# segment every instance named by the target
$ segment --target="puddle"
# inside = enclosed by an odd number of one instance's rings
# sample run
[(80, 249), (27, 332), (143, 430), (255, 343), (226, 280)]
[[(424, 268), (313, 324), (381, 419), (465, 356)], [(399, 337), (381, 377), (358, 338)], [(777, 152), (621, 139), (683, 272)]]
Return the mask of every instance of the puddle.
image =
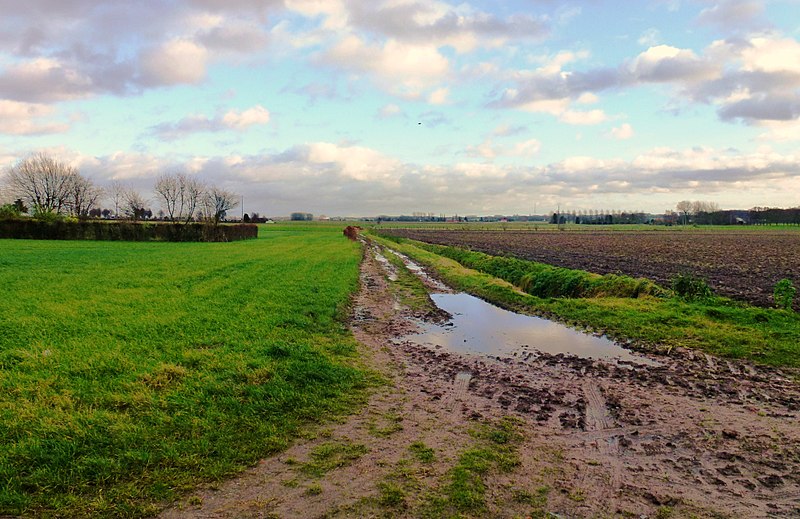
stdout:
[(386, 257), (379, 252), (375, 251), (374, 254), (375, 259), (378, 261), (387, 273), (387, 276), (390, 281), (397, 281), (398, 277), (394, 267)]
[(430, 294), (436, 305), (452, 315), (452, 320), (443, 325), (424, 323), (422, 332), (401, 338), (421, 344), (444, 348), (461, 353), (489, 355), (518, 355), (536, 351), (552, 354), (567, 354), (585, 358), (623, 361), (649, 365), (660, 365), (655, 361), (636, 355), (608, 339), (582, 333), (555, 322), (536, 317), (519, 314), (505, 310), (465, 293), (449, 294)]

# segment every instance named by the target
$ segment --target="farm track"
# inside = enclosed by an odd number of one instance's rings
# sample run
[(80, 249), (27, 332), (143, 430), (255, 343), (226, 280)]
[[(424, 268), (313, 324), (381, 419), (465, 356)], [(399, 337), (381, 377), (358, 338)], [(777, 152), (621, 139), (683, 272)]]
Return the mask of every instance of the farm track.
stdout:
[(608, 231), (564, 232), (398, 229), (382, 229), (382, 233), (436, 244), (460, 247), (495, 255), (507, 255), (566, 268), (586, 270), (600, 274), (618, 273), (651, 279), (664, 286), (669, 286), (671, 278), (677, 274), (688, 272), (705, 279), (717, 294), (762, 306), (771, 306), (773, 288), (776, 282), (784, 278), (791, 279), (796, 286), (800, 286), (800, 233), (787, 231), (763, 233), (747, 232), (645, 232), (612, 232)]
[[(800, 512), (800, 387), (788, 371), (720, 359), (678, 348), (666, 356), (653, 356), (661, 365), (652, 367), (537, 353), (502, 358), (462, 355), (401, 340), (428, 316), (403, 308), (391, 294), (391, 272), (377, 260), (373, 248), (362, 263), (361, 290), (354, 303), (352, 331), (365, 348), (371, 365), (388, 377), (391, 385), (375, 394), (363, 410), (342, 423), (326, 425), (315, 438), (300, 441), (284, 453), (261, 461), (246, 473), (216, 489), (197, 493), (165, 511), (162, 517), (226, 518), (231, 517), (422, 517), (429, 494), (445, 484), (456, 459), (475, 439), (468, 433), (476, 424), (511, 415), (517, 419), (524, 438), (518, 450), (520, 465), (510, 474), (491, 473), (485, 476), (487, 508), (473, 517), (526, 517), (532, 508), (513, 496), (547, 487), (545, 509), (563, 518), (614, 516), (652, 517), (669, 510), (673, 517), (797, 517)], [(367, 454), (315, 479), (301, 469), (315, 448), (330, 442), (364, 444)], [(387, 505), (379, 500), (381, 484), (396, 478), (401, 466), (407, 485), (402, 504)], [(410, 444), (422, 442), (437, 453), (434, 464), (408, 463)]]

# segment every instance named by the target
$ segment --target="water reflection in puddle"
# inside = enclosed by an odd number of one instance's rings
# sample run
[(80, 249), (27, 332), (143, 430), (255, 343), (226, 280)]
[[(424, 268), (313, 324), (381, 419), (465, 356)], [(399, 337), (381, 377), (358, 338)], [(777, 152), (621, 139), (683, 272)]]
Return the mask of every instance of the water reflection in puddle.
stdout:
[(650, 365), (658, 365), (655, 361), (636, 355), (608, 339), (578, 332), (558, 323), (541, 318), (518, 314), (500, 308), (468, 294), (430, 294), (438, 307), (452, 314), (452, 320), (444, 325), (425, 323), (421, 333), (410, 335), (402, 338), (416, 343), (437, 346), (463, 353), (505, 355), (535, 350), (551, 354), (567, 354), (587, 358), (627, 361)]

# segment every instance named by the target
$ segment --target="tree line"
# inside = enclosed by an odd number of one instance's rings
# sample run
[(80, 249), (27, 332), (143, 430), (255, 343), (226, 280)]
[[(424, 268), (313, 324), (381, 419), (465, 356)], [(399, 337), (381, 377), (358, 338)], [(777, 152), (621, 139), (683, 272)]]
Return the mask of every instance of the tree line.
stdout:
[[(51, 220), (69, 217), (80, 219), (112, 217), (111, 209), (101, 209), (97, 204), (106, 195), (114, 205), (113, 218), (124, 217), (135, 221), (153, 218), (153, 212), (148, 206), (150, 201), (138, 191), (119, 182), (113, 182), (108, 189), (103, 189), (79, 173), (77, 169), (43, 153), (38, 153), (20, 160), (9, 168), (4, 175), (3, 182), (7, 191), (15, 201), (0, 207), (0, 217), (28, 215), (41, 220)], [(156, 180), (153, 189), (155, 200), (161, 208), (159, 214), (161, 219), (177, 224), (187, 224), (193, 221), (202, 221), (217, 224), (226, 217), (226, 213), (237, 206), (239, 198), (236, 194), (214, 185), (207, 185), (196, 178), (181, 172), (161, 174)]]

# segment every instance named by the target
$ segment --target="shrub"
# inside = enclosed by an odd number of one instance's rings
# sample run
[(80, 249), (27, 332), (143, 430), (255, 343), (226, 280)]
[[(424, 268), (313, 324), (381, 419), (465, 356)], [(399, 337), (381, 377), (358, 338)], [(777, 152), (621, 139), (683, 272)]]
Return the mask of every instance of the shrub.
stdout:
[(787, 310), (792, 310), (794, 299), (797, 289), (793, 285), (792, 281), (788, 279), (782, 279), (775, 284), (773, 294), (774, 301), (777, 307)]
[(688, 300), (698, 300), (711, 298), (713, 294), (712, 290), (704, 279), (695, 276), (689, 273), (684, 274), (679, 274), (673, 277), (671, 281), (671, 287), (676, 295)]
[(4, 219), (17, 218), (21, 215), (17, 208), (14, 204), (5, 204), (0, 206), (0, 219)]

